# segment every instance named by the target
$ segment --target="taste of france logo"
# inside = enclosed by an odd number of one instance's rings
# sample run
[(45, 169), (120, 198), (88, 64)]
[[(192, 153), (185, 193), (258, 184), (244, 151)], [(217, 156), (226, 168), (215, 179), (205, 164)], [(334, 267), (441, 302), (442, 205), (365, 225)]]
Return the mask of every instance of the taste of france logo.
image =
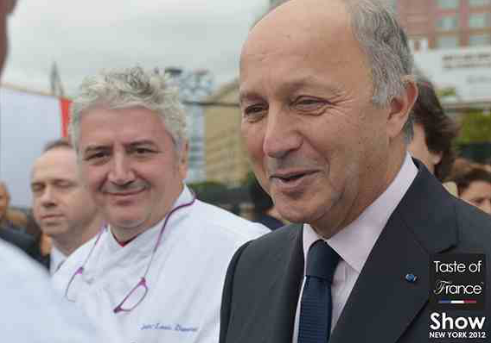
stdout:
[(453, 339), (452, 343), (457, 339), (465, 342), (469, 339), (480, 341), (490, 339), (484, 329), (484, 325), (487, 319), (485, 315), (486, 295), (486, 256), (482, 254), (447, 254), (443, 255), (433, 255), (430, 259), (430, 313), (429, 339)]
[(486, 260), (484, 254), (450, 254), (432, 256), (430, 268), (430, 304), (432, 309), (437, 311), (452, 310), (476, 310), (480, 311), (484, 310), (485, 301), (486, 279)]

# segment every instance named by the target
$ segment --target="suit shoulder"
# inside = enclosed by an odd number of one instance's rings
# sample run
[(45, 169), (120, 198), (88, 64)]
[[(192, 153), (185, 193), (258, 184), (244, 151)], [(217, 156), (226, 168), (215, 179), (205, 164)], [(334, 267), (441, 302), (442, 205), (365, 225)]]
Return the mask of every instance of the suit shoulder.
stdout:
[(259, 262), (268, 256), (283, 252), (287, 249), (291, 249), (298, 241), (301, 237), (302, 228), (302, 224), (290, 224), (269, 233), (250, 242), (241, 254), (241, 260), (245, 259)]

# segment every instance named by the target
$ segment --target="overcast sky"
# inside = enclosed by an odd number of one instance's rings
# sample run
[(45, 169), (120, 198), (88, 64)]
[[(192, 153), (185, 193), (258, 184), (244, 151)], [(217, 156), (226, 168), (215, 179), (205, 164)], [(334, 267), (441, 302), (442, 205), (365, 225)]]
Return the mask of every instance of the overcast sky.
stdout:
[(138, 64), (147, 68), (175, 66), (188, 70), (207, 69), (213, 73), (217, 85), (230, 81), (237, 75), (240, 48), (252, 23), (267, 7), (268, 0), (59, 0), (18, 0), (18, 6), (9, 20), (11, 49), (2, 81), (35, 90), (49, 91), (49, 74), (52, 63), (57, 62), (65, 90), (69, 95), (73, 95), (84, 76), (93, 74), (101, 68), (124, 67)]

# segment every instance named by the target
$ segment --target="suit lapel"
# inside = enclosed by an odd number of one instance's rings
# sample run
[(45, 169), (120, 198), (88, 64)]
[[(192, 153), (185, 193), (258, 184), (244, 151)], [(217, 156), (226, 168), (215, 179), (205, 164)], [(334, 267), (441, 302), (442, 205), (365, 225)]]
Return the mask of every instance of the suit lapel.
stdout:
[[(332, 335), (330, 343), (351, 342), (366, 342), (368, 337), (376, 338), (377, 343), (392, 343), (396, 341), (426, 302), (429, 294), (429, 285), (428, 254), (416, 243), (407, 230), (401, 230), (402, 222), (393, 216), (384, 230), (385, 234), (381, 236), (369, 257), (358, 279)], [(404, 279), (407, 274), (413, 274), (417, 276), (416, 282), (410, 283)]]
[(271, 294), (272, 298), (271, 311), (274, 315), (271, 325), (270, 338), (264, 341), (268, 343), (287, 343), (292, 341), (293, 329), (295, 316), (303, 275), (304, 263), (302, 234), (303, 230), (302, 226), (296, 225), (295, 229), (291, 231), (289, 239), (289, 246), (280, 253), (290, 252), (287, 257), (283, 262), (284, 268), (278, 268), (278, 273), (276, 282), (278, 286), (275, 289), (276, 294)]
[[(391, 217), (371, 252), (353, 289), (330, 339), (330, 343), (363, 342), (370, 338), (376, 338), (377, 343), (396, 343), (429, 299), (429, 255), (448, 249), (456, 243), (456, 221), (452, 202), (443, 187), (424, 168), (420, 168), (418, 175)], [(404, 278), (409, 273), (417, 276), (416, 282), (409, 282)]]

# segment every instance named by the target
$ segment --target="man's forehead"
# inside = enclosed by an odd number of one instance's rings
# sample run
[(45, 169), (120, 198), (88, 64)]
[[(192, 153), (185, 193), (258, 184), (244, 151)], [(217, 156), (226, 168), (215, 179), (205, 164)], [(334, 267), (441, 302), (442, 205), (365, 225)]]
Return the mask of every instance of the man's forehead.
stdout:
[(87, 147), (102, 146), (111, 146), (118, 144), (129, 145), (145, 141), (150, 142), (155, 140), (157, 136), (163, 133), (171, 138), (171, 134), (167, 128), (163, 119), (158, 113), (141, 106), (134, 106), (136, 107), (118, 108), (113, 109), (102, 107), (97, 107), (89, 111), (81, 117), (80, 126), (79, 146), (80, 151), (85, 151)]
[(112, 139), (103, 139), (105, 138), (98, 139), (94, 139), (80, 147), (80, 152), (85, 152), (94, 150), (105, 149), (113, 149), (117, 146), (121, 146), (126, 149), (139, 147), (146, 146), (156, 146), (157, 144), (153, 139), (149, 138), (142, 137), (140, 138), (134, 138), (126, 140), (118, 140), (116, 141)]
[(72, 170), (76, 170), (77, 167), (76, 162), (76, 155), (74, 150), (66, 148), (55, 148), (44, 153), (39, 157), (38, 157), (33, 166), (33, 176), (42, 174), (43, 173), (60, 174), (64, 174), (68, 173)]
[(348, 39), (351, 31), (351, 20), (344, 1), (340, 0), (290, 0), (275, 9), (259, 21), (251, 30), (243, 47), (241, 55), (241, 72), (244, 67), (245, 62), (249, 63), (252, 59), (260, 62), (262, 58), (275, 54), (279, 56), (291, 50), (296, 51), (300, 48), (307, 53), (313, 49), (330, 49), (335, 42), (339, 42)]

